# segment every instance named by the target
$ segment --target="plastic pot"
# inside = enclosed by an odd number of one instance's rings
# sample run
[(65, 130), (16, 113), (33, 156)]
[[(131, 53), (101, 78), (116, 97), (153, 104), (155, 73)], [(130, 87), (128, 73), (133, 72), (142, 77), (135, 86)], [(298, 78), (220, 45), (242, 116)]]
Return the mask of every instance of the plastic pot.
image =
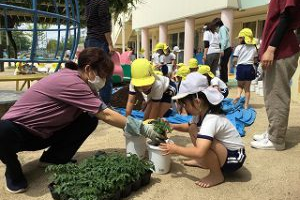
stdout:
[(121, 198), (121, 194), (120, 190), (116, 191), (115, 193), (110, 200), (120, 200)]
[(100, 198), (99, 200), (101, 199), (102, 200), (120, 200), (121, 198), (121, 194), (120, 190), (119, 190), (115, 192), (109, 197), (104, 199)]
[(49, 189), (52, 197), (54, 200), (61, 200), (60, 195), (54, 192), (54, 186), (55, 184), (54, 183), (50, 183), (48, 186)]
[(121, 198), (125, 198), (129, 196), (131, 193), (132, 189), (132, 185), (130, 184), (127, 185), (122, 189), (120, 193), (121, 193)]
[(142, 177), (142, 181), (141, 179), (142, 183), (141, 181), (142, 186), (145, 186), (149, 184), (150, 182), (152, 171), (147, 171)]
[(137, 155), (140, 159), (143, 159), (145, 157), (146, 149), (146, 138), (142, 136), (133, 136), (129, 134), (125, 133), (124, 133), (126, 145), (126, 152), (129, 156), (130, 153), (133, 154)]
[(142, 183), (142, 179), (141, 178), (132, 183), (132, 191), (136, 191), (141, 188)]
[[(171, 163), (171, 156), (169, 155), (163, 156), (159, 146), (155, 146), (148, 142), (147, 145), (148, 150), (149, 160), (152, 161), (155, 167), (155, 171), (154, 172), (158, 174), (165, 174), (169, 172), (170, 171)], [(168, 140), (165, 142), (171, 143), (174, 141)]]

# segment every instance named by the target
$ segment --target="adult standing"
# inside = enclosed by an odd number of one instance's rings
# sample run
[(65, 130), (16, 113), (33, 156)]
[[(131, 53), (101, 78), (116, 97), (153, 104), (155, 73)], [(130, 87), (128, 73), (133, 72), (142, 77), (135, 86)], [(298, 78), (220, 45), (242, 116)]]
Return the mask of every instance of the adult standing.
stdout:
[(218, 68), (218, 65), (220, 57), (220, 42), (219, 35), (215, 26), (211, 23), (209, 24), (208, 24), (206, 29), (204, 33), (203, 39), (204, 43), (204, 48), (203, 63), (205, 63), (205, 65), (209, 65), (213, 74), (216, 75), (216, 72)]
[(220, 53), (221, 57), (220, 68), (220, 79), (225, 83), (229, 82), (228, 81), (228, 64), (230, 56), (231, 56), (232, 50), (230, 42), (229, 28), (225, 26), (220, 18), (215, 18), (212, 22), (213, 26), (215, 26), (218, 31), (220, 39), (220, 44), (221, 49)]
[(251, 142), (251, 146), (258, 149), (285, 150), (285, 139), (287, 130), (289, 114), (291, 93), (290, 86), (290, 81), (297, 67), (297, 62), (300, 50), (299, 43), (295, 34), (294, 30), (300, 27), (300, 4), (299, 0), (271, 0), (269, 6), (266, 22), (263, 33), (262, 42), (260, 49), (260, 58), (264, 71), (264, 77), (263, 81), (264, 85), (264, 98), (269, 124), (267, 131), (265, 133), (258, 135), (254, 135), (253, 139), (257, 141)]
[(104, 86), (106, 77), (108, 77), (112, 74), (114, 66), (111, 60), (104, 51), (99, 48), (88, 48), (82, 51), (78, 60), (78, 65), (72, 62), (66, 63), (66, 68), (43, 79), (35, 84), (21, 96), (21, 97), (0, 120), (0, 159), (6, 166), (5, 179), (6, 177), (6, 189), (12, 193), (20, 193), (26, 190), (28, 185), (16, 153), (23, 151), (34, 151), (44, 149), (50, 147), (41, 155), (40, 162), (55, 164), (64, 164), (70, 161), (82, 144), (87, 138), (96, 128), (100, 119), (111, 125), (119, 128), (123, 128), (125, 132), (134, 135), (142, 135), (156, 140), (161, 137), (154, 131), (152, 126), (142, 124), (142, 122), (131, 117), (126, 118), (118, 113), (108, 108), (97, 96), (97, 91)]
[[(92, 47), (98, 47), (102, 49), (107, 53), (114, 51), (111, 36), (111, 31), (112, 27), (111, 20), (111, 15), (109, 11), (109, 0), (86, 0), (86, 11), (85, 16), (86, 14), (87, 32), (87, 36), (84, 44), (85, 48)], [(103, 101), (105, 102), (109, 107), (112, 93), (112, 80), (110, 76), (106, 81), (105, 86), (98, 92)]]

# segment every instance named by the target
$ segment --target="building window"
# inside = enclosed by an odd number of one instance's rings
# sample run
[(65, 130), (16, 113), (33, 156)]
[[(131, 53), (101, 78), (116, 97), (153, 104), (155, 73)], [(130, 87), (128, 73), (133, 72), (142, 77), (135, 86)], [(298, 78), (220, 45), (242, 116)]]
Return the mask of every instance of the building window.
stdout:
[(184, 49), (184, 32), (180, 32), (182, 33), (179, 33), (179, 47), (180, 49)]
[(252, 22), (249, 22), (243, 23), (243, 28), (248, 28), (252, 30), (254, 36), (256, 37), (255, 33), (256, 35), (256, 21)]
[(258, 39), (259, 40), (261, 39), (265, 23), (265, 20), (260, 20), (256, 21), (243, 23), (243, 28), (250, 28), (252, 30), (254, 37)]
[(169, 44), (167, 45), (169, 45), (171, 49), (175, 46), (177, 45), (178, 39), (178, 33), (173, 33), (175, 34), (170, 34), (169, 37)]

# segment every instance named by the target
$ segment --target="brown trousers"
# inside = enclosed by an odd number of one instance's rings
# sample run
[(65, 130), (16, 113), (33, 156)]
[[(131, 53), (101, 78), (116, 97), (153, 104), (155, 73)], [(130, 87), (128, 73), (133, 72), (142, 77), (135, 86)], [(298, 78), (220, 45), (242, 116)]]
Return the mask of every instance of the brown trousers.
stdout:
[(290, 106), (291, 93), (290, 84), (291, 79), (295, 72), (297, 68), (297, 63), (300, 53), (299, 52), (290, 57), (274, 61), (273, 65), (268, 69), (264, 73), (264, 77), (263, 81), (264, 87), (264, 97), (265, 105), (269, 123), (268, 132), (269, 136), (269, 140), (277, 144), (281, 144), (285, 142), (286, 131), (287, 131)]

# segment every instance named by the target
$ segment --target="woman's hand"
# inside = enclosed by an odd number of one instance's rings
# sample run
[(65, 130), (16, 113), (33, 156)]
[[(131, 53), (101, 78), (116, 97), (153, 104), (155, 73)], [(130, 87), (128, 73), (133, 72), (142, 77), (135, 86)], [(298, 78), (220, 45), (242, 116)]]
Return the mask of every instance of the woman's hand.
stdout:
[(270, 45), (262, 56), (261, 62), (262, 64), (262, 68), (265, 70), (269, 68), (273, 63), (274, 59), (274, 55), (276, 48), (271, 46)]
[(163, 156), (171, 154), (176, 154), (177, 145), (173, 143), (161, 143), (160, 146), (159, 146), (162, 152), (162, 154)]

